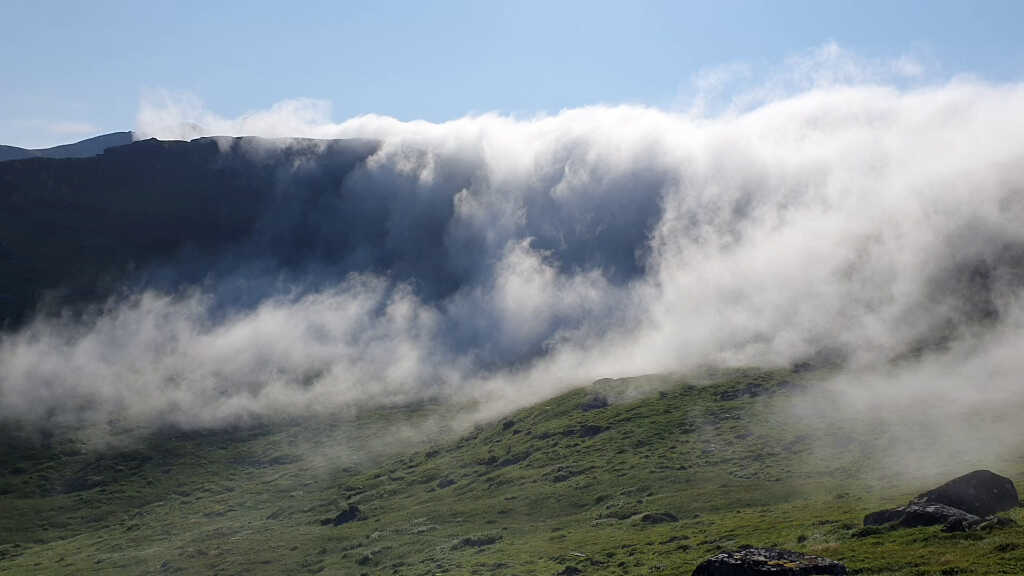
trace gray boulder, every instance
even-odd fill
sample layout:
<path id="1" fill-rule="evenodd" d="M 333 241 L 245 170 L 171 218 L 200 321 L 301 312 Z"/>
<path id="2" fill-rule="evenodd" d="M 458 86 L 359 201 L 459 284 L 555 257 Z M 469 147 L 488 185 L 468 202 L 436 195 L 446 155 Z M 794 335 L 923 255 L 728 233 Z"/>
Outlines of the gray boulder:
<path id="1" fill-rule="evenodd" d="M 677 516 L 669 512 L 660 511 L 662 512 L 647 512 L 640 515 L 637 520 L 641 523 L 646 524 L 651 524 L 674 523 L 679 521 Z"/>
<path id="2" fill-rule="evenodd" d="M 330 525 L 339 526 L 356 521 L 362 521 L 366 519 L 365 515 L 355 504 L 348 504 L 347 507 L 335 516 L 322 519 L 320 524 L 326 526 Z"/>
<path id="3" fill-rule="evenodd" d="M 977 516 L 988 516 L 1015 508 L 1019 505 L 1019 496 L 1014 484 L 1010 479 L 987 470 L 977 470 L 952 480 L 934 489 L 928 491 L 916 497 L 913 502 L 923 504 L 940 504 L 956 508 Z"/>
<path id="4" fill-rule="evenodd" d="M 821 557 L 808 555 L 787 550 L 768 548 L 746 548 L 736 551 L 718 554 L 702 562 L 693 572 L 693 576 L 841 576 L 847 575 L 847 569 L 842 563 Z"/>
<path id="5" fill-rule="evenodd" d="M 883 510 L 867 515 L 864 520 L 865 526 L 878 526 L 894 522 L 900 527 L 909 528 L 938 525 L 943 525 L 946 531 L 965 531 L 980 524 L 984 519 L 959 509 L 941 504 L 912 503 L 906 506 L 889 510 Z"/>
<path id="6" fill-rule="evenodd" d="M 986 526 L 1001 526 L 1013 522 L 999 520 L 992 517 L 995 513 L 1011 509 L 1019 504 L 1019 496 L 1011 480 L 987 470 L 978 470 L 957 478 L 915 497 L 906 506 L 872 512 L 864 517 L 864 526 L 880 526 L 890 524 L 900 527 L 909 528 L 925 526 L 942 525 L 945 532 L 962 532 Z"/>

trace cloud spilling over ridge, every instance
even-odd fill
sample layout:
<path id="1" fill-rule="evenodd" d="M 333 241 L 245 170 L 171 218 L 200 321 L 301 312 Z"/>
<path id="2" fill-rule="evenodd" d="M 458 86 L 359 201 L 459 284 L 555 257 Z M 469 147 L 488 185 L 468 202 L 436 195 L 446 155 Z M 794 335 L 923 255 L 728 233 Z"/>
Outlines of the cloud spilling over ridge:
<path id="1" fill-rule="evenodd" d="M 924 355 L 946 362 L 945 390 L 962 390 L 976 385 L 977 363 L 948 361 L 952 353 L 990 360 L 985 401 L 1021 403 L 1014 379 L 1019 362 L 998 352 L 1024 343 L 1015 321 L 1024 309 L 1024 86 L 956 81 L 922 88 L 898 88 L 877 83 L 828 85 L 790 95 L 739 113 L 707 118 L 632 106 L 580 108 L 526 120 L 490 113 L 438 124 L 367 115 L 332 124 L 327 106 L 313 101 L 291 101 L 235 119 L 220 118 L 190 100 L 147 101 L 140 110 L 137 134 L 172 139 L 212 134 L 371 139 L 380 147 L 346 177 L 342 199 L 347 220 L 336 231 L 353 239 L 344 278 L 303 291 L 294 277 L 249 306 L 216 315 L 219 286 L 206 284 L 184 293 L 147 292 L 114 302 L 89 322 L 43 317 L 0 339 L 0 418 L 100 425 L 160 422 L 205 426 L 255 415 L 350 407 L 450 396 L 479 400 L 494 413 L 596 378 L 691 369 L 704 364 L 786 364 L 824 350 L 842 350 L 855 370 Z"/>

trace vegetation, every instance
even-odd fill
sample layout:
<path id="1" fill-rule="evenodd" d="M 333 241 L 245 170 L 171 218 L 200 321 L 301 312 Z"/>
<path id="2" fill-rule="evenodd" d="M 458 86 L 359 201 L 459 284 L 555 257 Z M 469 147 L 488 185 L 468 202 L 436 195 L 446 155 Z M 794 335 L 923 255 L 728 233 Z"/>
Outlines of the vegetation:
<path id="1" fill-rule="evenodd" d="M 29 439 L 7 430 L 0 462 L 0 573 L 223 574 L 688 574 L 707 555 L 745 545 L 784 547 L 843 560 L 855 575 L 1014 574 L 1024 573 L 1024 527 L 946 535 L 937 527 L 894 531 L 862 528 L 863 514 L 895 504 L 967 470 L 961 461 L 910 482 L 874 464 L 871 454 L 894 437 L 883 428 L 869 430 L 831 421 L 828 414 L 792 415 L 792 399 L 820 375 L 787 371 L 743 369 L 704 374 L 700 377 L 603 380 L 455 436 L 446 431 L 427 444 L 415 426 L 450 420 L 442 405 L 380 411 L 360 418 L 324 417 L 203 432 L 163 432 L 143 441 L 91 451 L 64 439 Z M 1024 478 L 1024 460 L 990 464 L 1015 479 Z M 1006 516 L 1024 522 L 1019 509 Z"/>

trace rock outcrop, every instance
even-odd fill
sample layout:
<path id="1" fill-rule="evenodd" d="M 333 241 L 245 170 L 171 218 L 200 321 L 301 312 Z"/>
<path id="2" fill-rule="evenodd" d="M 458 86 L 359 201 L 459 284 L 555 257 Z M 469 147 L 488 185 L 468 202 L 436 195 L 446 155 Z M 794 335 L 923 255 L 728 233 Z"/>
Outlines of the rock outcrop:
<path id="1" fill-rule="evenodd" d="M 321 525 L 329 525 L 338 526 L 355 521 L 361 521 L 366 519 L 365 515 L 355 504 L 349 504 L 347 508 L 332 518 L 328 518 L 321 520 Z"/>
<path id="2" fill-rule="evenodd" d="M 977 516 L 988 516 L 1015 508 L 1019 505 L 1019 496 L 1014 484 L 1010 479 L 986 470 L 978 470 L 952 480 L 915 498 L 912 502 L 927 504 L 940 504 L 956 508 Z"/>
<path id="3" fill-rule="evenodd" d="M 670 512 L 661 511 L 659 512 L 647 512 L 638 516 L 637 521 L 643 524 L 651 524 L 674 523 L 679 521 L 677 516 Z"/>
<path id="4" fill-rule="evenodd" d="M 747 548 L 736 551 L 718 554 L 702 562 L 693 572 L 693 576 L 822 576 L 847 575 L 847 569 L 842 563 L 821 557 L 808 555 L 787 550 L 767 548 Z"/>
<path id="5" fill-rule="evenodd" d="M 925 526 L 942 525 L 944 531 L 951 532 L 967 531 L 985 526 L 1002 525 L 1013 521 L 996 519 L 993 514 L 1015 508 L 1019 502 L 1019 497 L 1012 480 L 987 470 L 978 470 L 957 478 L 919 495 L 902 507 L 877 511 L 866 515 L 864 519 L 864 526 L 880 526 L 888 524 L 909 528 Z"/>
<path id="6" fill-rule="evenodd" d="M 910 528 L 926 526 L 943 525 L 946 531 L 965 531 L 983 522 L 983 518 L 956 508 L 940 504 L 911 503 L 903 507 L 875 512 L 867 515 L 864 520 L 864 526 L 879 526 L 895 522 L 900 527 Z"/>

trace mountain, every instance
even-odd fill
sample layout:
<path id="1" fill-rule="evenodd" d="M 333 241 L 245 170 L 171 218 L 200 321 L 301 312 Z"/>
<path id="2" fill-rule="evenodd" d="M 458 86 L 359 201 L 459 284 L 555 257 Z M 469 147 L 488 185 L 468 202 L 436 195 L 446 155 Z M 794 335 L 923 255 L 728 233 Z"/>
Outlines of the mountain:
<path id="1" fill-rule="evenodd" d="M 85 158 L 31 158 L 0 163 L 0 325 L 16 325 L 45 300 L 56 307 L 99 301 L 127 287 L 155 286 L 169 290 L 200 281 L 217 271 L 227 274 L 239 268 L 263 266 L 271 271 L 306 269 L 327 262 L 344 262 L 353 233 L 337 234 L 335 215 L 341 210 L 353 213 L 339 198 L 346 175 L 377 148 L 371 141 L 266 140 L 257 138 L 202 138 L 190 142 L 147 140 L 107 149 L 103 154 Z"/>
<path id="2" fill-rule="evenodd" d="M 94 156 L 101 154 L 108 148 L 131 144 L 134 135 L 129 131 L 106 134 L 86 139 L 75 143 L 40 149 L 26 149 L 12 146 L 0 145 L 0 161 L 15 160 L 29 158 L 82 158 Z"/>

